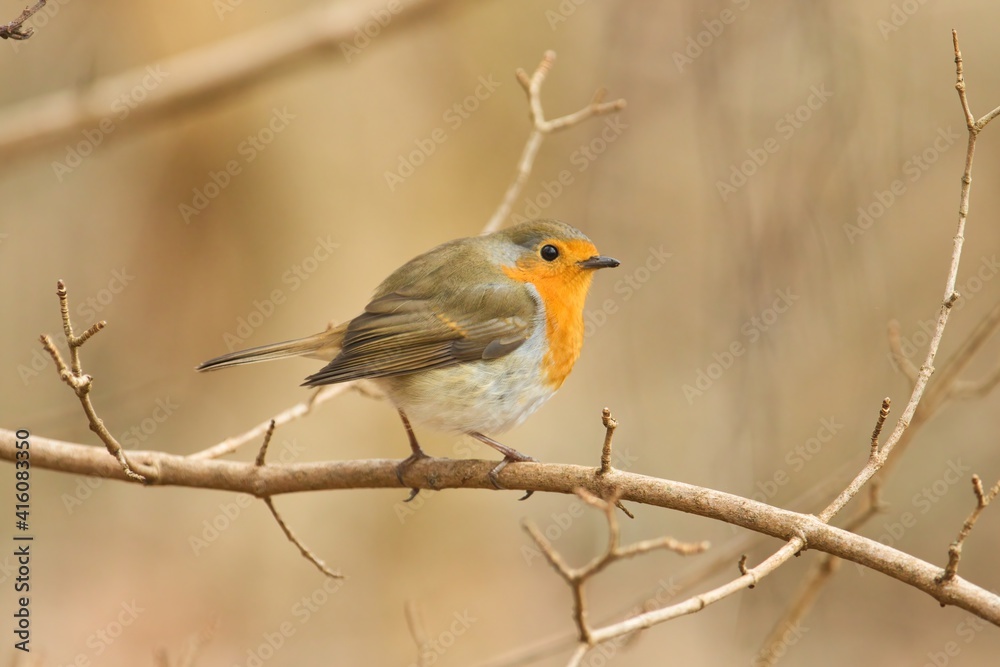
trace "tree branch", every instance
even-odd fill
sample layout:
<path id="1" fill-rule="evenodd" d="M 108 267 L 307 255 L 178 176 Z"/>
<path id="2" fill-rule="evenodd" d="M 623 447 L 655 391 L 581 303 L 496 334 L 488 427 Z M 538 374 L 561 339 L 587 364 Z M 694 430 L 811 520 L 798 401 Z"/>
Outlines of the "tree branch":
<path id="1" fill-rule="evenodd" d="M 29 28 L 23 29 L 23 23 L 32 16 L 45 5 L 46 0 L 38 0 L 35 5 L 25 8 L 17 19 L 0 25 L 0 38 L 5 39 L 12 39 L 18 41 L 26 40 L 33 35 L 33 29 Z"/>
<path id="2" fill-rule="evenodd" d="M 593 116 L 600 115 L 623 109 L 626 105 L 625 99 L 619 99 L 613 102 L 604 102 L 605 90 L 599 89 L 595 94 L 590 104 L 579 111 L 551 120 L 546 120 L 541 101 L 541 88 L 556 59 L 555 51 L 547 51 L 533 74 L 529 77 L 523 69 L 518 69 L 515 75 L 528 96 L 532 125 L 532 130 L 526 143 L 519 161 L 517 173 L 499 206 L 486 225 L 482 233 L 487 234 L 499 230 L 509 215 L 515 201 L 520 194 L 532 171 L 534 162 L 545 136 L 553 132 L 571 127 Z"/>
<path id="3" fill-rule="evenodd" d="M 355 29 L 371 19 L 371 10 L 385 10 L 385 0 L 373 0 L 365 3 L 328 2 L 237 36 L 184 52 L 161 61 L 97 79 L 83 88 L 75 85 L 8 107 L 0 116 L 0 151 L 7 159 L 73 136 L 119 114 L 115 106 L 123 95 L 127 95 L 155 67 L 167 78 L 149 91 L 142 103 L 130 109 L 128 121 L 114 132 L 131 131 L 162 120 L 179 110 L 188 110 L 223 99 L 282 74 L 288 67 L 301 65 L 313 57 L 340 46 L 354 48 Z M 429 15 L 444 0 L 399 0 L 403 8 L 383 30 L 392 33 L 401 26 Z"/>
<path id="4" fill-rule="evenodd" d="M 815 516 L 792 512 L 712 489 L 617 470 L 599 477 L 595 468 L 551 463 L 519 463 L 508 466 L 503 473 L 505 487 L 515 490 L 571 494 L 579 487 L 601 496 L 611 487 L 620 489 L 622 500 L 682 511 L 718 520 L 784 540 L 805 540 L 808 548 L 833 554 L 892 577 L 926 593 L 942 604 L 958 606 L 1000 627 L 1000 597 L 959 577 L 939 585 L 935 580 L 942 568 L 872 540 L 820 522 Z M 396 475 L 397 459 L 379 459 L 268 465 L 258 469 L 254 463 L 212 459 L 196 459 L 153 451 L 131 451 L 130 458 L 151 471 L 147 484 L 223 490 L 259 496 L 308 491 L 372 488 L 403 489 Z M 34 467 L 122 480 L 126 475 L 114 459 L 101 449 L 31 435 L 31 462 Z M 487 473 L 495 467 L 495 461 L 427 458 L 414 463 L 407 472 L 407 487 L 438 490 L 446 488 L 493 489 Z M 0 428 L 0 459 L 15 461 L 15 432 Z"/>

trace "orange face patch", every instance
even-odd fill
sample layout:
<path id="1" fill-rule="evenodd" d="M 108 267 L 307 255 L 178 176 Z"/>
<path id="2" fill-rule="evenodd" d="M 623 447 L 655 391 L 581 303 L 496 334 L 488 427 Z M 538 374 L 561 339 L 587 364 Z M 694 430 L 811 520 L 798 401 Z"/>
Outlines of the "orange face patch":
<path id="1" fill-rule="evenodd" d="M 542 243 L 540 247 L 550 243 L 559 250 L 559 256 L 554 261 L 545 261 L 536 253 L 528 254 L 518 260 L 514 267 L 502 267 L 505 274 L 516 281 L 532 284 L 538 292 L 545 308 L 548 349 L 542 363 L 550 386 L 558 390 L 572 369 L 582 349 L 584 328 L 583 313 L 586 298 L 593 276 L 593 270 L 580 267 L 577 263 L 598 254 L 595 246 L 588 241 L 580 239 L 566 240 L 550 240 Z"/>

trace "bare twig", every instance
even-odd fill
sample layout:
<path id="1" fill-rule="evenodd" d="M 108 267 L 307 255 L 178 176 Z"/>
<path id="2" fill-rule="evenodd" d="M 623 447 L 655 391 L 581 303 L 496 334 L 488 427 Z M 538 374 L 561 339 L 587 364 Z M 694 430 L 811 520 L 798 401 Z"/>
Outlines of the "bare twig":
<path id="1" fill-rule="evenodd" d="M 6 23 L 0 24 L 0 38 L 5 39 L 12 39 L 18 41 L 29 39 L 33 34 L 33 29 L 29 28 L 23 28 L 23 23 L 32 16 L 45 5 L 46 0 L 38 0 L 35 5 L 25 8 L 17 19 Z"/>
<path id="2" fill-rule="evenodd" d="M 59 300 L 64 333 L 69 350 L 70 360 L 68 367 L 52 340 L 46 333 L 39 337 L 43 346 L 52 358 L 61 379 L 72 388 L 80 401 L 88 420 L 90 428 L 105 443 L 107 450 L 118 462 L 128 478 L 138 482 L 147 482 L 146 476 L 135 471 L 128 459 L 122 446 L 111 434 L 98 416 L 90 398 L 93 379 L 90 375 L 83 374 L 79 350 L 91 337 L 106 326 L 105 321 L 99 321 L 78 336 L 74 335 L 68 304 L 67 290 L 63 281 L 59 279 L 56 292 Z"/>
<path id="3" fill-rule="evenodd" d="M 586 646 L 593 646 L 591 631 L 586 619 L 587 611 L 585 592 L 586 582 L 614 562 L 659 549 L 667 550 L 683 555 L 697 554 L 708 548 L 708 542 L 687 543 L 668 537 L 647 540 L 622 547 L 620 543 L 620 531 L 615 511 L 620 495 L 616 490 L 606 501 L 581 487 L 574 491 L 587 504 L 604 512 L 608 528 L 608 541 L 605 551 L 580 568 L 571 568 L 533 522 L 525 521 L 523 525 L 550 564 L 571 587 L 574 603 L 574 618 L 579 635 L 579 641 Z"/>
<path id="4" fill-rule="evenodd" d="M 571 127 L 593 116 L 600 115 L 623 109 L 626 105 L 625 100 L 619 99 L 613 102 L 604 102 L 605 91 L 601 89 L 596 92 L 590 104 L 577 112 L 551 120 L 546 120 L 541 100 L 541 88 L 554 63 L 556 56 L 555 52 L 550 50 L 545 53 L 541 62 L 530 77 L 523 69 L 518 69 L 515 75 L 528 96 L 532 125 L 532 130 L 521 154 L 515 179 L 508 188 L 501 203 L 483 230 L 483 234 L 495 232 L 503 225 L 529 177 L 536 157 L 546 135 L 550 133 Z"/>
<path id="5" fill-rule="evenodd" d="M 288 540 L 292 542 L 299 550 L 302 556 L 315 566 L 318 570 L 328 577 L 335 579 L 344 578 L 341 573 L 330 570 L 322 560 L 317 556 L 303 543 L 296 537 L 283 519 L 273 503 L 271 496 L 266 494 L 258 494 L 265 503 Z M 267 449 L 274 432 L 276 422 L 271 420 L 263 441 L 254 463 L 255 470 L 259 471 L 264 468 Z"/>
<path id="6" fill-rule="evenodd" d="M 976 506 L 965 521 L 955 541 L 950 544 L 948 551 L 949 559 L 946 568 L 939 578 L 940 582 L 950 581 L 956 577 L 964 543 L 974 527 L 981 513 L 1000 492 L 1000 480 L 988 493 L 984 493 L 983 485 L 978 475 L 973 475 L 972 480 L 973 490 L 977 500 Z"/>

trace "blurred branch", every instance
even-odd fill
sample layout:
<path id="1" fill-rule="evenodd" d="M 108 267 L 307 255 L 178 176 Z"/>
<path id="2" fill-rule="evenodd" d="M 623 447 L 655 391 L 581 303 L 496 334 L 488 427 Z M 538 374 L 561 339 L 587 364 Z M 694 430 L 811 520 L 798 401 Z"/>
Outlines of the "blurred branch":
<path id="1" fill-rule="evenodd" d="M 942 604 L 958 606 L 1000 627 L 1000 597 L 959 577 L 939 585 L 935 580 L 942 568 L 862 536 L 825 524 L 812 515 L 792 512 L 735 495 L 692 485 L 618 470 L 599 476 L 596 468 L 554 463 L 513 463 L 502 472 L 504 486 L 516 490 L 571 494 L 579 487 L 602 496 L 610 486 L 621 490 L 621 500 L 687 512 L 793 542 L 779 553 L 795 553 L 802 543 L 814 550 L 830 553 L 895 578 L 926 593 Z M 147 484 L 222 490 L 262 497 L 306 491 L 369 488 L 404 489 L 396 476 L 397 460 L 383 459 L 277 464 L 257 467 L 255 463 L 213 459 L 194 459 L 158 451 L 130 451 L 130 460 L 151 471 Z M 126 477 L 118 462 L 101 449 L 31 435 L 31 467 L 122 480 Z M 487 477 L 496 461 L 426 458 L 409 468 L 406 486 L 437 490 L 455 488 L 495 490 Z M 0 460 L 16 460 L 16 432 L 0 428 Z"/>
<path id="2" fill-rule="evenodd" d="M 25 8 L 17 19 L 0 25 L 0 38 L 5 39 L 12 39 L 18 41 L 25 40 L 32 36 L 33 32 L 32 28 L 22 29 L 23 23 L 33 15 L 45 5 L 46 0 L 38 0 L 35 5 Z"/>
<path id="3" fill-rule="evenodd" d="M 372 10 L 385 11 L 385 0 L 373 0 L 369 2 L 327 2 L 288 18 L 273 22 L 243 34 L 181 53 L 152 64 L 145 64 L 121 73 L 100 78 L 83 87 L 73 86 L 10 106 L 0 114 L 0 150 L 8 161 L 13 155 L 32 151 L 53 142 L 74 138 L 82 130 L 97 126 L 104 119 L 117 117 L 120 113 L 120 98 L 128 95 L 155 67 L 165 80 L 148 90 L 144 101 L 130 109 L 127 123 L 122 126 L 130 131 L 165 119 L 179 110 L 188 111 L 208 103 L 224 99 L 284 72 L 286 68 L 305 64 L 311 57 L 324 54 L 340 45 L 353 49 L 358 27 L 372 19 Z M 382 30 L 387 33 L 429 15 L 446 0 L 398 0 L 403 7 Z"/>
<path id="4" fill-rule="evenodd" d="M 541 101 L 541 88 L 556 59 L 556 53 L 550 50 L 545 53 L 541 62 L 530 77 L 520 68 L 516 70 L 517 79 L 528 96 L 532 129 L 518 164 L 518 170 L 514 181 L 508 188 L 501 203 L 483 230 L 483 235 L 499 230 L 509 215 L 514 203 L 521 192 L 530 175 L 534 162 L 545 136 L 553 132 L 571 127 L 591 117 L 623 109 L 626 104 L 625 100 L 619 99 L 613 102 L 603 102 L 606 92 L 602 89 L 597 90 L 590 104 L 577 112 L 551 120 L 546 120 Z"/>

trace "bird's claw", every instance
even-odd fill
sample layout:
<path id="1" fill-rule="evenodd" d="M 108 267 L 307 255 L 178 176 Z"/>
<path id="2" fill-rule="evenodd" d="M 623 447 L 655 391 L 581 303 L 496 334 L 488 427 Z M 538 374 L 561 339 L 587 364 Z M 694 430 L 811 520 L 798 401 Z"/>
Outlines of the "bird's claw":
<path id="1" fill-rule="evenodd" d="M 431 458 L 420 450 L 418 450 L 402 461 L 397 466 L 395 470 L 396 476 L 401 486 L 406 486 L 403 476 L 406 470 L 420 459 Z M 420 493 L 420 488 L 411 488 L 409 497 L 403 502 L 410 502 Z"/>

